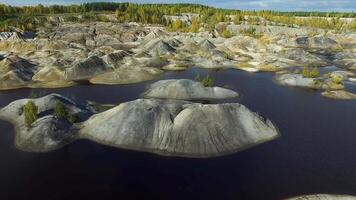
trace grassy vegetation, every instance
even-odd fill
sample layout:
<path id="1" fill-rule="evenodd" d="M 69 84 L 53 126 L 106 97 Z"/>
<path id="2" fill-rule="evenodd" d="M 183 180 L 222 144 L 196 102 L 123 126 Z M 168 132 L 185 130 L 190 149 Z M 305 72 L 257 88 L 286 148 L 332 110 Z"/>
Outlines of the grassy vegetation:
<path id="1" fill-rule="evenodd" d="M 16 27 L 25 30 L 32 30 L 48 20 L 46 16 L 60 14 L 78 14 L 85 15 L 84 20 L 90 20 L 107 21 L 105 17 L 95 15 L 99 12 L 106 12 L 115 13 L 119 22 L 136 22 L 166 25 L 174 30 L 190 31 L 195 32 L 199 29 L 200 23 L 204 23 L 209 30 L 213 30 L 216 24 L 220 22 L 232 22 L 239 24 L 246 19 L 251 24 L 261 24 L 263 19 L 280 24 L 290 26 L 305 26 L 317 28 L 340 30 L 341 28 L 356 30 L 356 21 L 346 25 L 340 18 L 343 17 L 356 17 L 356 13 L 326 12 L 280 12 L 264 10 L 260 11 L 245 11 L 229 9 L 223 9 L 194 4 L 145 4 L 123 3 L 102 3 L 87 3 L 79 5 L 57 5 L 45 6 L 41 5 L 33 6 L 15 7 L 0 4 L 0 31 L 11 30 L 11 27 Z M 179 24 L 181 22 L 174 22 L 166 19 L 165 15 L 179 15 L 182 13 L 196 13 L 200 16 L 193 20 L 190 26 Z M 331 21 L 324 17 L 332 17 Z"/>
<path id="2" fill-rule="evenodd" d="M 38 107 L 31 101 L 27 101 L 27 103 L 22 107 L 22 111 L 24 115 L 25 124 L 27 128 L 31 127 L 32 123 L 36 121 L 38 118 L 37 111 L 38 113 Z"/>

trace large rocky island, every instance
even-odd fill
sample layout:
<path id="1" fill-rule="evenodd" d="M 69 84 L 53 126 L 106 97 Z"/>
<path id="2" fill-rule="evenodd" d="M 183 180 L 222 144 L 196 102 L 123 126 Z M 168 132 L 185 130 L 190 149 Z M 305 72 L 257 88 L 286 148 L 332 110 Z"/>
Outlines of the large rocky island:
<path id="1" fill-rule="evenodd" d="M 230 154 L 273 139 L 279 136 L 278 130 L 272 122 L 264 119 L 244 106 L 238 103 L 206 104 L 188 101 L 193 99 L 206 100 L 217 98 L 229 98 L 238 96 L 236 92 L 226 89 L 217 87 L 211 88 L 205 88 L 199 82 L 184 80 L 166 80 L 171 83 L 162 85 L 169 86 L 162 91 L 158 87 L 165 82 L 160 81 L 154 84 L 143 94 L 149 98 L 125 102 L 106 110 L 99 111 L 89 104 L 79 105 L 66 97 L 56 94 L 52 94 L 36 99 L 23 99 L 15 101 L 0 110 L 0 117 L 13 123 L 16 128 L 16 136 L 15 143 L 17 147 L 23 150 L 35 152 L 45 152 L 57 149 L 77 139 L 88 139 L 111 146 L 122 148 L 151 152 L 163 155 L 191 157 L 210 157 Z M 28 124 L 26 107 L 30 101 L 34 104 L 36 119 Z M 174 85 L 179 87 L 183 82 L 187 87 L 186 91 L 175 90 Z M 63 107 L 62 112 L 58 111 L 59 104 Z M 74 120 L 66 116 L 73 116 Z"/>

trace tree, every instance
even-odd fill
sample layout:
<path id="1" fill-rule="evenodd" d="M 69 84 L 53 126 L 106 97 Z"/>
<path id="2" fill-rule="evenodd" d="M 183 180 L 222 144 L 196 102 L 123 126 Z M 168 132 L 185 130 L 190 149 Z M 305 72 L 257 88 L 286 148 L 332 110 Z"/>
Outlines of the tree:
<path id="1" fill-rule="evenodd" d="M 319 77 L 319 72 L 317 67 L 314 67 L 310 73 L 310 77 L 313 78 Z"/>
<path id="2" fill-rule="evenodd" d="M 31 127 L 32 123 L 36 121 L 38 118 L 37 114 L 38 110 L 38 108 L 32 101 L 28 101 L 22 108 L 22 109 L 24 116 L 25 124 L 27 128 Z"/>
<path id="3" fill-rule="evenodd" d="M 309 70 L 307 66 L 304 66 L 302 73 L 303 77 L 307 78 L 308 76 L 309 78 Z"/>
<path id="4" fill-rule="evenodd" d="M 65 119 L 69 122 L 71 123 L 75 123 L 77 120 L 78 119 L 74 116 L 76 115 L 71 115 L 68 111 L 68 110 L 62 102 L 58 101 L 57 101 L 54 107 L 54 114 L 57 118 L 61 119 Z"/>
<path id="5" fill-rule="evenodd" d="M 59 118 L 62 119 L 67 117 L 68 115 L 67 109 L 66 108 L 63 104 L 62 102 L 58 101 L 55 103 L 54 110 L 54 115 Z"/>
<path id="6" fill-rule="evenodd" d="M 237 14 L 234 18 L 234 24 L 237 24 L 235 25 L 241 24 L 242 20 L 243 22 L 242 16 L 238 14 L 238 16 Z"/>
<path id="7" fill-rule="evenodd" d="M 203 78 L 200 77 L 200 74 L 198 74 L 195 76 L 195 80 L 199 82 L 204 86 L 206 87 L 210 87 L 213 86 L 214 82 L 213 78 L 211 76 L 207 75 Z"/>
<path id="8" fill-rule="evenodd" d="M 198 31 L 200 27 L 200 21 L 198 17 L 193 17 L 192 20 L 192 22 L 190 30 L 192 32 L 198 32 Z"/>

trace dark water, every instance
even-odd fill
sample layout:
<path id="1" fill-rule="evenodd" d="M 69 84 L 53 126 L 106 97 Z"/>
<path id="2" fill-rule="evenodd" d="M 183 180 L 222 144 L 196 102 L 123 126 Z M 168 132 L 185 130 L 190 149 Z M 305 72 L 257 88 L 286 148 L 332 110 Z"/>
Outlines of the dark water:
<path id="1" fill-rule="evenodd" d="M 215 77 L 215 85 L 228 86 L 242 94 L 242 98 L 235 100 L 244 104 L 251 109 L 273 120 L 280 129 L 282 136 L 278 139 L 233 155 L 210 159 L 191 159 L 162 157 L 150 154 L 106 147 L 89 141 L 77 141 L 58 151 L 42 154 L 22 152 L 14 148 L 13 141 L 13 127 L 8 123 L 0 122 L 0 200 L 27 199 L 45 200 L 86 199 L 217 199 L 276 200 L 301 194 L 322 193 L 356 194 L 356 101 L 340 101 L 323 98 L 316 92 L 310 90 L 277 86 L 272 80 L 272 75 L 267 73 L 252 74 L 236 70 L 214 71 L 206 71 L 193 68 L 185 72 L 169 73 L 162 78 L 193 78 L 197 72 L 203 74 L 208 73 Z M 139 84 L 118 86 L 83 85 L 65 89 L 45 90 L 34 90 L 28 89 L 0 92 L 0 106 L 4 106 L 15 99 L 54 92 L 63 94 L 79 100 L 89 100 L 105 103 L 116 103 L 136 99 L 149 82 Z"/>

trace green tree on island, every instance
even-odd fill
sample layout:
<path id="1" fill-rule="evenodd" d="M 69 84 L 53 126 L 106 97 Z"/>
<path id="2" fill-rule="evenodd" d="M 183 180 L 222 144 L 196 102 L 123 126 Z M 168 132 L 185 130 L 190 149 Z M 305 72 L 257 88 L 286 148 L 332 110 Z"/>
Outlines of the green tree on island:
<path id="1" fill-rule="evenodd" d="M 32 123 L 36 121 L 38 118 L 37 111 L 38 113 L 38 108 L 34 103 L 33 101 L 28 101 L 22 108 L 22 109 L 24 116 L 25 124 L 27 128 L 31 127 Z"/>

